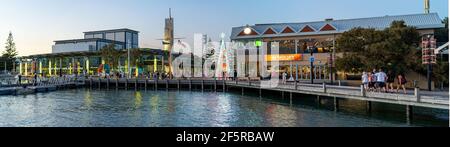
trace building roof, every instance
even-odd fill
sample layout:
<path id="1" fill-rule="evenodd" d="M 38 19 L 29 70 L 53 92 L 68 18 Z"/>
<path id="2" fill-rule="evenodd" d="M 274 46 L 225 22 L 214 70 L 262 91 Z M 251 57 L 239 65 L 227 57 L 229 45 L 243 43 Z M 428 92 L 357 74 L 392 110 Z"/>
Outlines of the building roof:
<path id="1" fill-rule="evenodd" d="M 116 29 L 106 30 L 92 31 L 84 32 L 84 34 L 92 34 L 101 33 L 105 33 L 120 32 L 127 32 L 140 33 L 137 31 L 126 28 L 121 28 L 123 29 Z"/>
<path id="2" fill-rule="evenodd" d="M 119 44 L 124 44 L 124 42 L 117 41 L 105 39 L 97 38 L 90 38 L 86 39 L 78 39 L 64 40 L 60 40 L 54 41 L 56 45 L 57 44 L 61 44 L 74 43 L 87 42 L 100 41 L 110 43 L 114 43 L 112 42 Z"/>
<path id="3" fill-rule="evenodd" d="M 54 53 L 38 54 L 26 56 L 18 57 L 18 59 L 23 59 L 42 58 L 47 58 L 64 57 L 68 57 L 87 56 L 94 56 L 99 55 L 102 53 L 99 51 L 78 51 L 76 52 L 72 52 Z M 144 54 L 165 55 L 168 52 L 161 49 L 147 48 L 139 48 L 140 51 Z M 126 53 L 126 51 L 128 50 L 121 50 L 125 55 Z"/>
<path id="4" fill-rule="evenodd" d="M 318 35 L 333 34 L 342 33 L 358 27 L 365 28 L 383 29 L 388 28 L 393 21 L 398 21 L 403 20 L 408 26 L 412 26 L 418 29 L 432 29 L 441 28 L 445 27 L 437 13 L 432 13 L 428 14 L 415 14 L 392 16 L 373 17 L 367 18 L 348 19 L 336 20 L 330 20 L 310 22 L 292 23 L 282 23 L 262 24 L 258 24 L 251 26 L 252 30 L 256 32 L 256 35 L 241 35 L 246 26 L 236 27 L 232 28 L 231 38 L 232 40 L 241 39 L 249 39 L 269 37 L 282 37 L 295 36 L 314 35 Z M 293 29 L 294 33 L 282 33 L 286 28 Z M 276 33 L 265 33 L 270 28 Z M 305 28 L 310 31 L 302 31 Z"/>

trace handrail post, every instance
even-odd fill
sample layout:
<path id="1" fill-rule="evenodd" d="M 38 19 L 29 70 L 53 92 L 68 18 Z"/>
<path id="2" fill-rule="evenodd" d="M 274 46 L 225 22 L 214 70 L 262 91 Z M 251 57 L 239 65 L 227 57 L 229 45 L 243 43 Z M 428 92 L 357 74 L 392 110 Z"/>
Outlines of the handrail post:
<path id="1" fill-rule="evenodd" d="M 366 93 L 364 85 L 362 85 L 360 86 L 361 96 L 366 97 Z"/>
<path id="2" fill-rule="evenodd" d="M 326 93 L 327 93 L 327 88 L 326 83 L 323 83 L 322 87 L 323 85 L 323 92 Z"/>
<path id="3" fill-rule="evenodd" d="M 192 88 L 192 79 L 189 78 L 189 89 L 191 92 Z"/>
<path id="4" fill-rule="evenodd" d="M 414 93 L 417 100 L 417 102 L 421 102 L 420 88 L 416 87 L 415 86 L 415 90 Z"/>
<path id="5" fill-rule="evenodd" d="M 170 80 L 166 79 L 166 90 L 169 90 L 169 81 Z"/>
<path id="6" fill-rule="evenodd" d="M 294 84 L 295 88 L 293 89 L 298 90 L 298 81 L 296 79 Z"/>

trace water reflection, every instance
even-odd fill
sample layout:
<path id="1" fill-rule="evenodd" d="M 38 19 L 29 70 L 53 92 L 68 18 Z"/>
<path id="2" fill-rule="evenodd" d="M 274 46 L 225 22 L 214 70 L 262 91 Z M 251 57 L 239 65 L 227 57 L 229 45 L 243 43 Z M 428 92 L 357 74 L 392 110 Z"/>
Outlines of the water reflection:
<path id="1" fill-rule="evenodd" d="M 141 92 L 137 91 L 136 93 L 135 91 L 135 104 L 134 102 L 135 109 L 137 109 L 141 107 L 142 103 L 142 96 Z"/>
<path id="2" fill-rule="evenodd" d="M 295 103 L 291 106 L 280 99 L 260 98 L 230 93 L 201 92 L 143 91 L 94 91 L 79 89 L 75 90 L 60 91 L 49 93 L 24 96 L 0 96 L 0 126 L 45 126 L 68 127 L 86 126 L 127 127 L 143 126 L 184 127 L 265 127 L 275 126 L 280 127 L 303 126 L 389 126 L 448 126 L 448 111 L 445 116 L 442 111 L 428 111 L 435 114 L 440 118 L 444 116 L 443 120 L 436 120 L 426 116 L 423 121 L 414 121 L 412 125 L 408 125 L 403 118 L 403 112 L 387 111 L 396 107 L 374 104 L 373 110 L 377 110 L 371 116 L 365 115 L 364 103 L 351 101 L 342 101 L 342 112 L 336 112 L 325 109 L 319 109 L 314 106 Z M 325 98 L 322 102 L 324 106 L 331 104 Z"/>

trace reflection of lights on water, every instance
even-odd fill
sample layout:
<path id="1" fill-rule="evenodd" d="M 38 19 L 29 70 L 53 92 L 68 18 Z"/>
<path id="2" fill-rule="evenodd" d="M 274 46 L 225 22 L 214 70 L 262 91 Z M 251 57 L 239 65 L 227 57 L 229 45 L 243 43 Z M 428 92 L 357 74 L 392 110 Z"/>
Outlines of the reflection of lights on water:
<path id="1" fill-rule="evenodd" d="M 272 104 L 267 107 L 266 112 L 267 119 L 271 124 L 273 126 L 295 126 L 296 124 L 297 116 L 295 110 L 292 109 L 292 108 L 285 106 L 281 106 L 273 104 Z"/>
<path id="2" fill-rule="evenodd" d="M 90 108 L 92 104 L 92 96 L 90 91 L 88 90 L 87 90 L 84 97 L 84 103 L 86 107 Z"/>
<path id="3" fill-rule="evenodd" d="M 156 95 L 152 96 L 150 101 L 150 105 L 152 108 L 152 112 L 157 112 L 158 108 L 159 100 L 159 95 Z"/>
<path id="4" fill-rule="evenodd" d="M 139 91 L 135 93 L 135 108 L 139 108 L 142 104 L 142 98 L 141 91 L 140 93 Z"/>
<path id="5" fill-rule="evenodd" d="M 213 119 L 222 124 L 214 124 L 217 125 L 224 127 L 230 126 L 229 122 L 232 118 L 234 114 L 233 115 L 233 110 L 231 106 L 230 99 L 225 95 L 220 95 L 217 100 L 217 106 L 212 108 L 216 108 L 216 115 L 211 116 L 214 117 Z"/>

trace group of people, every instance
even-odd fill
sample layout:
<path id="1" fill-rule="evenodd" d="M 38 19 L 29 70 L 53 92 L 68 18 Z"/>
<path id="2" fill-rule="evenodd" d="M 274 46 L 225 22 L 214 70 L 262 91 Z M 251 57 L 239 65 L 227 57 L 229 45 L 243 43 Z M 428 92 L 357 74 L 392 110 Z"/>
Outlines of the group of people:
<path id="1" fill-rule="evenodd" d="M 398 74 L 397 76 L 391 71 L 389 71 L 387 75 L 382 69 L 376 70 L 374 68 L 372 72 L 363 72 L 362 79 L 362 84 L 363 84 L 366 91 L 380 92 L 393 93 L 398 93 L 400 88 L 403 89 L 403 93 L 406 94 L 406 86 L 405 86 L 407 82 L 406 78 L 404 74 Z M 398 88 L 394 89 L 394 85 L 396 83 L 397 87 Z"/>

